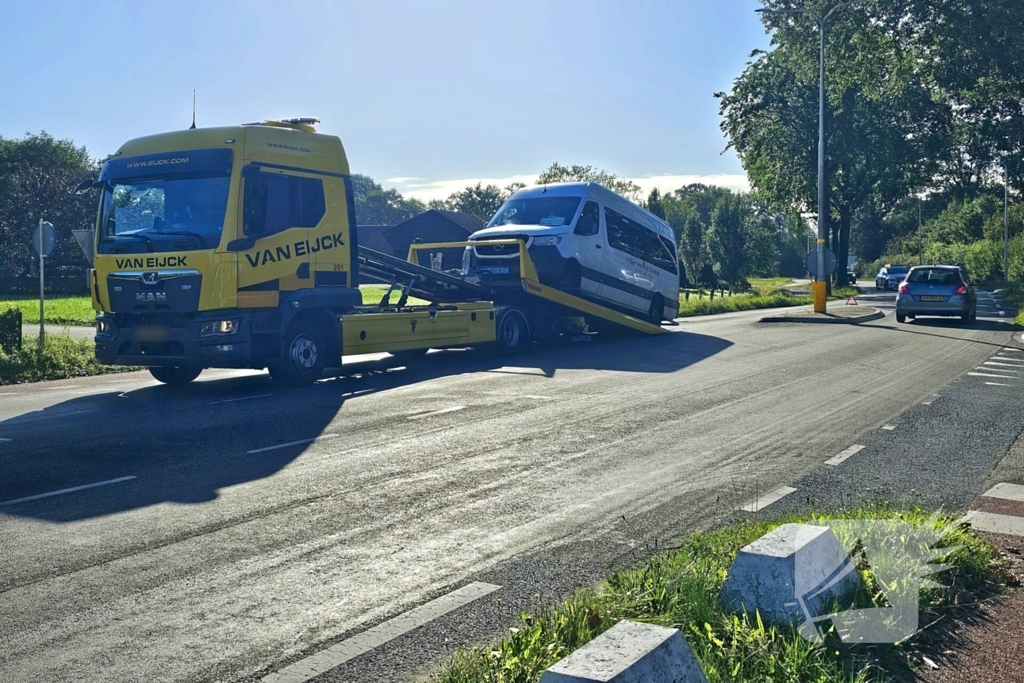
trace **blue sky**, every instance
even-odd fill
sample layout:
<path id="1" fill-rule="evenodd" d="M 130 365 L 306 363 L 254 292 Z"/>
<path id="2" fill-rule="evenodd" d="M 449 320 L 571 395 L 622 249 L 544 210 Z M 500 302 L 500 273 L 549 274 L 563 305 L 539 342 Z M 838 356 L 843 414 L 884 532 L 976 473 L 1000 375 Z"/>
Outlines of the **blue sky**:
<path id="1" fill-rule="evenodd" d="M 725 154 L 714 91 L 728 89 L 754 48 L 766 48 L 769 42 L 756 15 L 757 0 L 577 0 L 385 2 L 96 2 L 18 2 L 6 8 L 0 39 L 0 135 L 10 137 L 41 130 L 85 145 L 94 156 L 103 157 L 132 137 L 189 126 L 192 90 L 196 88 L 200 127 L 303 115 L 322 118 L 320 130 L 341 136 L 353 170 L 423 199 L 443 195 L 476 180 L 528 179 L 552 162 L 593 164 L 667 190 L 697 175 L 731 185 L 743 184 L 742 169 L 731 151 Z"/>

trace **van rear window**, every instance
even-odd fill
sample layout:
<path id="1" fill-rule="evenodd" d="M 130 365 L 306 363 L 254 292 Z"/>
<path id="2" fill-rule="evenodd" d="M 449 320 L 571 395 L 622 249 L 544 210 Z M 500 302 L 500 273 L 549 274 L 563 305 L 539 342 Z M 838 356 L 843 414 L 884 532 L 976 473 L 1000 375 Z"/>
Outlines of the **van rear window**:
<path id="1" fill-rule="evenodd" d="M 547 197 L 513 198 L 505 202 L 486 227 L 492 227 L 506 225 L 532 225 L 555 226 L 570 225 L 582 201 L 582 197 L 562 197 Z"/>

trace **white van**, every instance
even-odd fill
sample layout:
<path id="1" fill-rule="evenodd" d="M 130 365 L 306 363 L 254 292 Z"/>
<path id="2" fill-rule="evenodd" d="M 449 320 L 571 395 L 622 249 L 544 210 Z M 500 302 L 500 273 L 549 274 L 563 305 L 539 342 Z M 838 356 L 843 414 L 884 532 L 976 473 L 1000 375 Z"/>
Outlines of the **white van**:
<path id="1" fill-rule="evenodd" d="M 462 272 L 486 285 L 516 282 L 519 278 L 516 247 L 502 245 L 486 246 L 488 240 L 520 238 L 525 241 L 541 281 L 562 290 L 655 322 L 677 317 L 679 290 L 678 262 L 673 231 L 665 222 L 621 196 L 596 183 L 563 183 L 526 188 L 518 191 L 501 207 L 485 228 L 472 234 L 468 240 L 480 243 L 466 249 Z"/>

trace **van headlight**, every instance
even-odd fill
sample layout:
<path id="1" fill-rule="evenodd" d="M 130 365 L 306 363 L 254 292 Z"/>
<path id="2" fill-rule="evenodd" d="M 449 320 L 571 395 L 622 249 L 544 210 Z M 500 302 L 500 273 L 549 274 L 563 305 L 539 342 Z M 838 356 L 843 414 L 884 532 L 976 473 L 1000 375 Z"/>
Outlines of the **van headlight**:
<path id="1" fill-rule="evenodd" d="M 546 235 L 535 237 L 533 243 L 534 246 L 557 246 L 562 241 L 562 237 L 559 235 Z"/>
<path id="2" fill-rule="evenodd" d="M 211 321 L 203 322 L 201 326 L 199 336 L 203 337 L 219 335 L 228 335 L 233 334 L 238 331 L 239 325 L 238 320 L 215 320 Z"/>

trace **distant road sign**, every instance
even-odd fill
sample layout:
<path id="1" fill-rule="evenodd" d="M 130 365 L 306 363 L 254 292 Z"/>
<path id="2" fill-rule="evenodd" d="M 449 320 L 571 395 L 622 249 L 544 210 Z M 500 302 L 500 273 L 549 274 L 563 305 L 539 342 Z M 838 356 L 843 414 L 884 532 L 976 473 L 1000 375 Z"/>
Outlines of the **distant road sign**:
<path id="1" fill-rule="evenodd" d="M 52 224 L 46 221 L 40 221 L 33 235 L 32 250 L 38 256 L 48 257 L 53 252 L 56 242 L 56 233 Z"/>
<path id="2" fill-rule="evenodd" d="M 817 249 L 813 250 L 807 255 L 806 266 L 808 271 L 815 277 L 821 278 L 830 276 L 837 268 L 837 257 L 832 251 L 825 248 L 825 266 L 826 272 L 820 276 L 817 272 Z"/>

